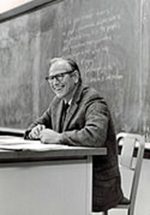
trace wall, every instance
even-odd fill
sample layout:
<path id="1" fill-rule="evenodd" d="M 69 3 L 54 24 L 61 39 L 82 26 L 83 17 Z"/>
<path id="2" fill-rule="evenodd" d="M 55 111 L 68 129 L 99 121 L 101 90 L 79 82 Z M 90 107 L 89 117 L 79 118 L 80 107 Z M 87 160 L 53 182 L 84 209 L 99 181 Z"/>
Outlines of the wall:
<path id="1" fill-rule="evenodd" d="M 143 46 L 142 21 L 143 3 L 137 0 L 132 1 L 128 0 L 65 0 L 55 4 L 51 4 L 32 12 L 1 23 L 0 26 L 0 62 L 1 66 L 0 70 L 2 95 L 0 99 L 0 114 L 3 116 L 0 122 L 0 126 L 9 126 L 25 128 L 31 121 L 44 111 L 53 97 L 52 93 L 43 79 L 47 73 L 49 59 L 56 56 L 72 56 L 79 64 L 84 82 L 96 88 L 106 99 L 111 109 L 117 131 L 126 131 L 141 132 L 149 128 L 148 115 L 143 116 L 144 107 L 147 102 L 146 93 L 143 87 L 147 78 L 145 74 L 143 77 Z M 146 108 L 149 109 L 149 103 Z"/>
<path id="2" fill-rule="evenodd" d="M 2 13 L 12 9 L 21 5 L 28 2 L 33 1 L 31 0 L 4 0 L 6 1 L 1 1 L 0 4 L 0 13 Z"/>

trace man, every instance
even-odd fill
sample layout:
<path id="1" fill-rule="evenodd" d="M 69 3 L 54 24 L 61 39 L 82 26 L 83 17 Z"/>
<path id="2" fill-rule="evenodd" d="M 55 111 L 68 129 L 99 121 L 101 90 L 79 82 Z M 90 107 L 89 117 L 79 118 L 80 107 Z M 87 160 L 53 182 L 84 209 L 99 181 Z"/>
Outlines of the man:
<path id="1" fill-rule="evenodd" d="M 50 61 L 49 76 L 45 79 L 47 79 L 53 91 L 56 95 L 49 107 L 42 116 L 38 119 L 29 127 L 25 133 L 25 138 L 34 139 L 39 139 L 46 144 L 66 144 L 72 146 L 87 146 L 99 147 L 103 146 L 107 147 L 107 156 L 95 156 L 93 159 L 93 211 L 105 211 L 112 207 L 116 206 L 123 197 L 120 185 L 120 175 L 118 165 L 116 139 L 114 128 L 109 110 L 105 101 L 95 90 L 85 86 L 83 86 L 80 71 L 77 64 L 72 59 L 59 58 L 55 58 Z M 65 114 L 64 107 L 68 103 L 68 107 Z"/>

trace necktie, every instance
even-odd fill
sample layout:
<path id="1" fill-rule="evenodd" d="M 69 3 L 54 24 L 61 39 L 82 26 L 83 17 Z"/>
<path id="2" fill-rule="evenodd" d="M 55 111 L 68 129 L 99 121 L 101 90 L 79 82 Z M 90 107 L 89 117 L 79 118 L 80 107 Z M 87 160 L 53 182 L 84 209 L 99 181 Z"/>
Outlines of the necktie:
<path id="1" fill-rule="evenodd" d="M 61 123 L 60 130 L 63 131 L 63 128 L 66 116 L 68 107 L 69 107 L 69 104 L 64 101 L 63 102 L 63 107 L 61 119 Z"/>

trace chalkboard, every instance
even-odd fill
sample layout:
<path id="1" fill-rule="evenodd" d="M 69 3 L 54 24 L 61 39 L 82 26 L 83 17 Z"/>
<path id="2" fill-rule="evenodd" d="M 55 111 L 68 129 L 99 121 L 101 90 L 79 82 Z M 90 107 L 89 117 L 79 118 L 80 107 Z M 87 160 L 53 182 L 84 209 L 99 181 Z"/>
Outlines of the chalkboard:
<path id="1" fill-rule="evenodd" d="M 143 83 L 141 67 L 141 46 L 142 42 L 141 35 L 141 2 L 136 0 L 74 0 L 65 0 L 59 3 L 47 6 L 7 21 L 0 24 L 0 74 L 1 78 L 0 115 L 1 115 L 0 126 L 19 127 L 24 128 L 47 108 L 54 95 L 52 93 L 44 79 L 48 71 L 48 62 L 52 57 L 61 56 L 66 56 L 73 57 L 78 63 L 85 83 L 94 87 L 105 97 L 112 113 L 117 131 L 141 132 L 143 128 L 143 112 L 144 100 L 142 96 L 143 90 Z"/>

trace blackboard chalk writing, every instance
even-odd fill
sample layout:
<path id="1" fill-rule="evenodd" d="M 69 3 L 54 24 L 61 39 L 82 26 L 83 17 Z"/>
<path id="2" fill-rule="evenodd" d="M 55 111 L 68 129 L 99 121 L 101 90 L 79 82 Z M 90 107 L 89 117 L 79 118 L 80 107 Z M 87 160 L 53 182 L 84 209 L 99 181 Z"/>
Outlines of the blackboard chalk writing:
<path id="1" fill-rule="evenodd" d="M 80 18 L 75 18 L 72 22 L 69 21 L 68 23 L 69 27 L 67 32 L 63 33 L 64 36 L 65 34 L 64 41 L 64 53 L 67 49 L 68 51 L 68 47 L 73 45 L 74 44 L 78 45 L 77 44 L 77 39 L 78 41 L 79 42 L 83 42 L 87 40 L 95 39 L 99 39 L 101 37 L 107 37 L 115 31 L 115 30 L 120 29 L 120 21 L 121 17 L 120 14 L 112 15 L 110 12 L 109 17 L 106 18 L 105 15 L 103 18 L 102 14 L 104 15 L 105 13 L 104 11 L 103 13 L 100 13 L 84 15 L 79 19 Z M 93 22 L 93 19 L 97 21 Z M 107 9 L 107 13 L 108 15 L 108 11 Z"/>
<path id="2" fill-rule="evenodd" d="M 119 74 L 119 71 L 116 69 L 115 69 L 109 65 L 108 66 L 108 67 L 91 68 L 93 69 L 85 72 L 87 72 L 85 77 L 86 77 L 87 80 L 85 81 L 90 82 L 95 82 L 99 81 L 101 82 L 106 81 L 110 80 L 108 81 L 116 80 L 120 81 L 123 80 L 123 75 Z"/>
<path id="3" fill-rule="evenodd" d="M 78 17 L 73 20 L 68 22 L 69 28 L 67 32 L 63 33 L 64 38 L 63 51 L 64 55 L 72 54 L 80 64 L 81 66 L 88 75 L 85 74 L 85 81 L 87 82 L 111 80 L 119 80 L 123 78 L 123 75 L 119 74 L 119 70 L 120 71 L 124 70 L 124 65 L 122 65 L 122 62 L 119 62 L 119 58 L 120 52 L 119 54 L 115 53 L 117 51 L 111 50 L 114 48 L 110 48 L 110 43 L 113 39 L 113 35 L 120 29 L 120 23 L 121 15 L 116 13 L 116 14 L 112 13 L 109 9 L 97 12 L 95 14 L 91 12 L 90 14 L 82 15 L 79 20 Z M 84 57 L 84 61 L 80 60 Z M 105 44 L 103 48 L 103 43 Z"/>

